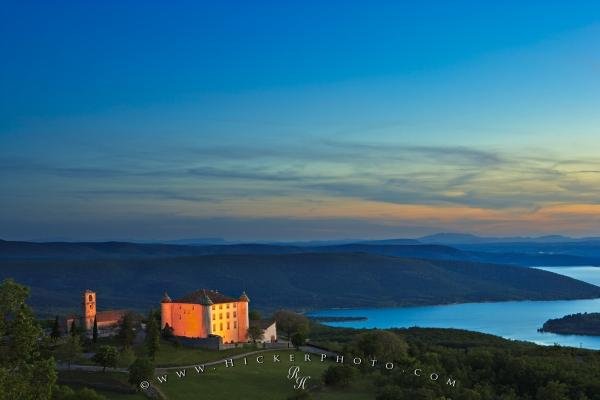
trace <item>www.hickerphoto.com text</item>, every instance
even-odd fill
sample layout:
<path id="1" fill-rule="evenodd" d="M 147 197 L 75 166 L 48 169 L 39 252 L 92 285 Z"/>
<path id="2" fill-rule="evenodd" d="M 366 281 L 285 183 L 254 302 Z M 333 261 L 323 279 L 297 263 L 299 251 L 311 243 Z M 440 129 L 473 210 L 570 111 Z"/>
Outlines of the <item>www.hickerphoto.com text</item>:
<path id="1" fill-rule="evenodd" d="M 382 361 L 375 359 L 364 359 L 360 357 L 347 357 L 340 355 L 328 355 L 324 353 L 312 354 L 314 353 L 304 353 L 303 357 L 299 357 L 295 354 L 290 354 L 286 357 L 279 354 L 274 354 L 270 356 L 260 355 L 253 357 L 231 358 L 215 363 L 197 365 L 175 371 L 175 376 L 179 379 L 186 378 L 188 369 L 193 369 L 196 374 L 202 374 L 208 370 L 215 370 L 219 366 L 223 367 L 227 369 L 243 366 L 263 364 L 267 362 L 278 363 L 300 363 L 334 361 L 337 364 L 344 364 L 359 367 L 364 365 L 374 368 L 381 368 L 389 371 L 400 369 L 403 374 L 409 374 L 436 382 L 440 382 L 449 386 L 456 387 L 457 381 L 451 377 L 442 377 L 439 373 L 430 371 L 425 371 L 420 368 L 403 368 L 402 366 L 390 361 Z M 167 382 L 168 378 L 168 373 L 156 376 L 155 380 L 160 384 Z"/>

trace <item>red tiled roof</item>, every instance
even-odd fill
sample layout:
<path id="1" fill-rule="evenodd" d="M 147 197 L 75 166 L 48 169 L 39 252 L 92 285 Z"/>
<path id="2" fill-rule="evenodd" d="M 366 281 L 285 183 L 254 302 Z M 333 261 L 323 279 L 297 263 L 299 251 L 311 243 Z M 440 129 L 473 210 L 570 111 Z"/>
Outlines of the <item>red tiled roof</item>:
<path id="1" fill-rule="evenodd" d="M 172 301 L 175 303 L 182 303 L 205 304 L 205 298 L 208 297 L 213 304 L 220 303 L 227 303 L 236 302 L 240 300 L 238 299 L 232 298 L 222 294 L 217 291 L 209 290 L 205 289 L 201 289 L 186 295 L 179 299 Z"/>
<path id="2" fill-rule="evenodd" d="M 263 319 L 259 320 L 251 320 L 250 322 L 250 326 L 258 326 L 262 329 L 264 330 L 268 328 L 274 323 L 275 323 L 275 320 L 271 319 Z"/>
<path id="3" fill-rule="evenodd" d="M 110 310 L 106 311 L 100 311 L 96 313 L 96 319 L 97 323 L 108 322 L 118 321 L 121 320 L 128 311 L 129 310 Z"/>

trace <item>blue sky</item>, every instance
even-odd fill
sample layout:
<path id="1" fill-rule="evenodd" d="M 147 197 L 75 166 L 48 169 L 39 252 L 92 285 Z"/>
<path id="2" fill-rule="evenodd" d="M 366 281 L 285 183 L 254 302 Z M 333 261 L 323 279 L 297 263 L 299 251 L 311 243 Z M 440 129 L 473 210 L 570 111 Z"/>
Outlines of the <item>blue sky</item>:
<path id="1" fill-rule="evenodd" d="M 214 236 L 232 239 L 297 239 L 401 237 L 451 230 L 493 235 L 561 233 L 575 235 L 597 234 L 600 221 L 600 8 L 599 2 L 418 2 L 343 2 L 186 2 L 175 5 L 158 2 L 7 2 L 0 15 L 0 216 L 0 237 L 8 239 L 55 238 L 84 239 L 153 239 Z"/>

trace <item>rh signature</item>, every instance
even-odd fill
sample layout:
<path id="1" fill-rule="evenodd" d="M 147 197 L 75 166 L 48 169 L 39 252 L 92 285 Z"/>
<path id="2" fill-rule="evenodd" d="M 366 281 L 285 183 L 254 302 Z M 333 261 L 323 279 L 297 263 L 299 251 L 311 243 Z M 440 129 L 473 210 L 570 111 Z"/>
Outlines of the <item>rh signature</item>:
<path id="1" fill-rule="evenodd" d="M 311 379 L 311 377 L 309 376 L 304 376 L 300 375 L 300 367 L 298 366 L 291 366 L 288 371 L 287 379 L 290 380 L 294 380 L 295 382 L 293 388 L 297 390 L 305 390 L 307 381 Z"/>

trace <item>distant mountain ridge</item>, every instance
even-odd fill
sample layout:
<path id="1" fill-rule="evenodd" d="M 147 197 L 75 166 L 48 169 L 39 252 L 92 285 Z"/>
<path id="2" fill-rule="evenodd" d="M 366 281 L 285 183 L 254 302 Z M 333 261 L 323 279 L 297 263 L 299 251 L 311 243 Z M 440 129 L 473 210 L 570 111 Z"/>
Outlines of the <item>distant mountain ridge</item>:
<path id="1" fill-rule="evenodd" d="M 118 259 L 141 258 L 161 258 L 182 256 L 252 254 L 296 254 L 316 252 L 325 253 L 365 253 L 388 256 L 440 260 L 457 260 L 530 266 L 600 265 L 600 243 L 591 242 L 543 243 L 488 243 L 447 245 L 435 244 L 392 244 L 396 243 L 415 243 L 394 240 L 315 246 L 299 246 L 279 244 L 236 244 L 194 245 L 117 242 L 69 242 L 41 243 L 0 241 L 0 259 L 33 259 L 37 258 L 66 259 Z"/>
<path id="2" fill-rule="evenodd" d="M 98 291 L 100 307 L 146 309 L 158 306 L 164 290 L 176 298 L 199 288 L 215 289 L 233 296 L 247 290 L 254 308 L 267 309 L 286 307 L 300 310 L 335 307 L 373 307 L 512 300 L 550 300 L 600 297 L 600 288 L 571 278 L 536 269 L 458 260 L 429 260 L 355 252 L 307 253 L 278 254 L 219 254 L 169 257 L 93 259 L 0 259 L 0 278 L 11 277 L 32 287 L 32 303 L 38 311 L 49 314 L 65 310 L 77 310 L 80 303 L 80 294 L 84 289 L 92 288 Z"/>
<path id="3" fill-rule="evenodd" d="M 590 237 L 576 238 L 560 235 L 549 235 L 534 237 L 484 237 L 466 233 L 439 233 L 431 235 L 424 236 L 417 239 L 417 241 L 421 243 L 454 244 L 471 244 L 494 243 L 554 243 L 577 242 L 598 241 L 600 244 L 600 237 Z"/>

